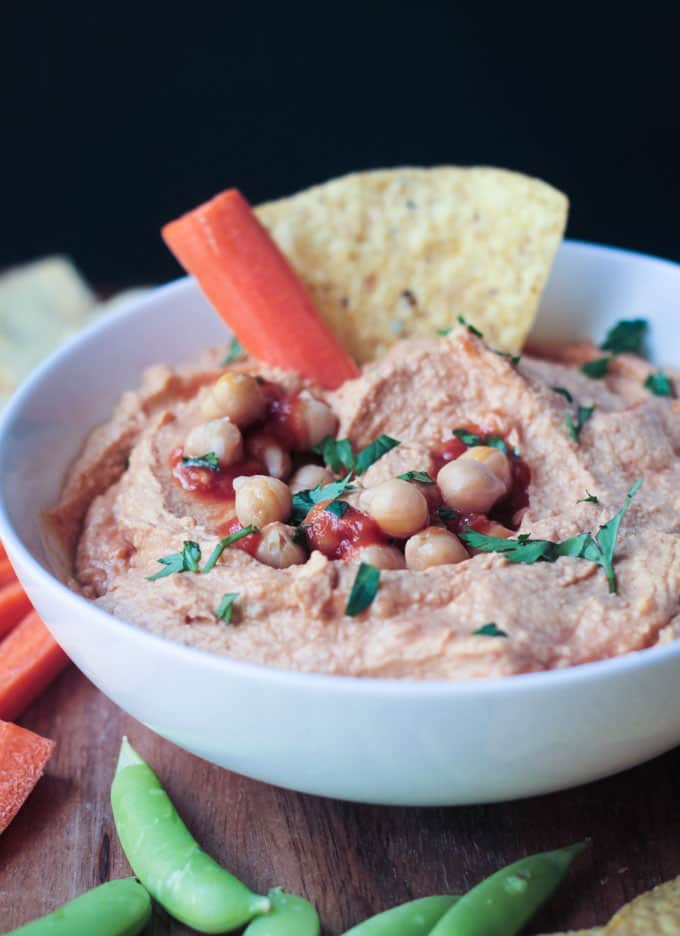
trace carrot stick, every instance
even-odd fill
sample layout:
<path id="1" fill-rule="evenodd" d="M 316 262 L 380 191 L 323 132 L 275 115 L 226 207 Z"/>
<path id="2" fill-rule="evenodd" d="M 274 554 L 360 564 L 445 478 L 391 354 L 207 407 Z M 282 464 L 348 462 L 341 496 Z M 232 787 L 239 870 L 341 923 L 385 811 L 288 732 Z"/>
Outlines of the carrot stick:
<path id="1" fill-rule="evenodd" d="M 30 600 L 19 583 L 15 582 L 0 589 L 0 639 L 14 628 L 31 610 Z"/>
<path id="2" fill-rule="evenodd" d="M 7 557 L 7 553 L 1 541 L 0 543 L 0 560 L 8 558 Z"/>
<path id="3" fill-rule="evenodd" d="M 10 562 L 9 559 L 0 559 L 0 588 L 15 581 L 16 581 L 16 575 Z"/>
<path id="4" fill-rule="evenodd" d="M 55 748 L 54 742 L 11 723 L 0 721 L 0 834 L 4 831 L 15 816 L 36 784 L 43 772 L 46 763 Z"/>
<path id="5" fill-rule="evenodd" d="M 0 644 L 0 719 L 13 720 L 20 716 L 26 707 L 45 690 L 48 685 L 68 664 L 69 659 L 36 612 L 32 610 Z"/>
<path id="6" fill-rule="evenodd" d="M 184 268 L 196 278 L 203 292 L 249 353 L 269 365 L 295 371 L 327 388 L 335 388 L 345 381 L 358 376 L 357 366 L 321 317 L 305 287 L 269 234 L 254 215 L 248 203 L 236 189 L 230 189 L 162 228 L 162 235 L 167 245 Z"/>

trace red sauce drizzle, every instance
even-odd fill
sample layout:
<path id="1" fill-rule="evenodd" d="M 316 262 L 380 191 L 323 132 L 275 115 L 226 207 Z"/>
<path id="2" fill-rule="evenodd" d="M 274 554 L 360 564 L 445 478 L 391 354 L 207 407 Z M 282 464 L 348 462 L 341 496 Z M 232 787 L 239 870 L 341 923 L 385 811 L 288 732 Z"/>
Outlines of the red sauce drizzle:
<path id="1" fill-rule="evenodd" d="M 318 550 L 331 559 L 346 558 L 362 547 L 376 544 L 381 545 L 388 543 L 389 539 L 371 517 L 350 505 L 343 516 L 339 517 L 324 508 L 331 502 L 327 501 L 314 506 L 305 519 L 307 538 L 311 548 Z"/>
<path id="2" fill-rule="evenodd" d="M 253 458 L 241 460 L 225 468 L 221 468 L 217 471 L 205 468 L 184 465 L 182 461 L 183 455 L 183 447 L 178 447 L 172 454 L 170 460 L 170 466 L 173 475 L 183 489 L 201 498 L 212 501 L 234 500 L 233 480 L 238 476 L 261 474 L 267 473 L 264 466 L 260 461 Z"/>
<path id="3" fill-rule="evenodd" d="M 307 440 L 307 431 L 299 391 L 292 394 L 285 394 L 281 388 L 276 387 L 276 391 L 269 391 L 268 396 L 270 400 L 266 422 L 266 429 L 288 450 L 305 448 Z M 270 387 L 275 387 L 272 383 Z M 263 390 L 266 385 L 262 385 Z"/>

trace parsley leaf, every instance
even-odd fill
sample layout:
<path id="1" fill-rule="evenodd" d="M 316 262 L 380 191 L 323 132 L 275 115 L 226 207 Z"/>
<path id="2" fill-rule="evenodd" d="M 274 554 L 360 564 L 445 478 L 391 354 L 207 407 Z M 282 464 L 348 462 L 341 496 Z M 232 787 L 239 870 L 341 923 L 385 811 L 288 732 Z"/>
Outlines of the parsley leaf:
<path id="1" fill-rule="evenodd" d="M 384 455 L 392 449 L 401 444 L 400 442 L 382 433 L 379 437 L 359 452 L 356 457 L 355 462 L 355 470 L 357 475 L 363 474 L 367 469 Z"/>
<path id="2" fill-rule="evenodd" d="M 649 390 L 655 395 L 663 397 L 674 397 L 673 386 L 668 376 L 662 371 L 659 371 L 654 374 L 649 374 L 644 383 L 644 387 Z"/>
<path id="3" fill-rule="evenodd" d="M 507 444 L 499 435 L 493 434 L 480 435 L 464 429 L 454 429 L 453 434 L 468 447 L 483 446 L 494 447 L 506 454 L 510 454 L 510 450 Z M 517 451 L 512 454 L 518 455 Z"/>
<path id="4" fill-rule="evenodd" d="M 192 467 L 206 468 L 214 472 L 219 472 L 220 468 L 219 460 L 218 459 L 214 452 L 210 452 L 200 457 L 183 457 L 182 462 L 183 466 Z"/>
<path id="5" fill-rule="evenodd" d="M 614 552 L 621 522 L 630 505 L 632 499 L 642 485 L 642 479 L 638 479 L 627 494 L 624 504 L 620 511 L 600 528 L 595 538 L 589 533 L 582 533 L 558 543 L 546 540 L 532 540 L 528 534 L 522 534 L 516 539 L 505 539 L 481 534 L 469 527 L 459 536 L 465 543 L 480 552 L 494 552 L 503 554 L 509 562 L 531 564 L 540 560 L 552 562 L 563 556 L 586 559 L 601 566 L 605 572 L 610 593 L 616 593 L 617 586 L 613 563 Z"/>
<path id="6" fill-rule="evenodd" d="M 259 532 L 257 527 L 250 525 L 239 530 L 227 537 L 219 541 L 201 571 L 206 573 L 212 570 L 221 556 L 225 549 L 246 536 Z"/>
<path id="7" fill-rule="evenodd" d="M 467 327 L 468 331 L 480 339 L 483 339 L 483 333 L 476 328 L 466 320 L 463 316 L 459 314 L 457 318 L 458 323 L 466 327 Z"/>
<path id="8" fill-rule="evenodd" d="M 354 466 L 354 456 L 349 439 L 335 439 L 329 435 L 314 447 L 313 451 L 321 455 L 324 462 L 334 473 L 339 473 L 342 466 L 348 471 L 352 470 Z"/>
<path id="9" fill-rule="evenodd" d="M 369 564 L 361 562 L 345 609 L 345 614 L 352 617 L 356 616 L 366 609 L 373 601 L 378 591 L 380 574 L 380 570 Z"/>
<path id="10" fill-rule="evenodd" d="M 608 372 L 609 364 L 613 357 L 613 355 L 609 355 L 583 364 L 580 368 L 581 372 L 593 379 L 602 379 Z"/>
<path id="11" fill-rule="evenodd" d="M 586 488 L 586 497 L 581 499 L 577 500 L 577 503 L 588 503 L 599 504 L 599 498 L 595 495 L 591 494 Z"/>
<path id="12" fill-rule="evenodd" d="M 492 349 L 495 354 L 502 357 L 507 359 L 513 366 L 518 364 L 522 356 L 518 354 L 517 355 L 507 352 L 499 350 Z"/>
<path id="13" fill-rule="evenodd" d="M 563 396 L 569 403 L 573 403 L 573 397 L 571 393 L 567 389 L 563 387 L 556 386 L 551 388 L 554 392 L 559 394 Z"/>
<path id="14" fill-rule="evenodd" d="M 595 410 L 595 404 L 588 407 L 578 406 L 575 423 L 571 413 L 567 413 L 565 421 L 571 437 L 576 443 L 579 443 L 581 432 L 585 424 Z"/>
<path id="15" fill-rule="evenodd" d="M 216 611 L 217 618 L 222 620 L 226 623 L 230 623 L 232 618 L 233 607 L 235 600 L 239 597 L 239 593 L 225 593 Z"/>
<path id="16" fill-rule="evenodd" d="M 342 479 L 323 486 L 319 485 L 312 489 L 303 490 L 292 495 L 292 511 L 290 523 L 296 525 L 303 521 L 311 508 L 322 501 L 328 500 L 333 501 L 345 493 L 349 493 L 356 489 L 350 484 L 351 472 Z"/>
<path id="17" fill-rule="evenodd" d="M 349 508 L 350 505 L 344 501 L 339 501 L 335 500 L 328 504 L 325 508 L 325 510 L 339 518 L 342 518 Z"/>
<path id="18" fill-rule="evenodd" d="M 425 484 L 434 484 L 434 481 L 426 471 L 412 470 L 397 476 L 400 479 L 407 481 L 413 481 Z"/>
<path id="19" fill-rule="evenodd" d="M 648 326 L 647 319 L 635 319 L 633 320 L 621 320 L 609 331 L 604 342 L 599 346 L 603 350 L 607 350 L 617 353 L 627 352 L 639 354 L 643 353 L 643 345 Z"/>
<path id="20" fill-rule="evenodd" d="M 231 341 L 228 353 L 223 362 L 222 363 L 223 367 L 244 356 L 245 352 L 242 346 L 235 336 Z"/>
<path id="21" fill-rule="evenodd" d="M 490 622 L 472 631 L 473 635 L 493 637 L 502 637 L 507 638 L 508 634 L 497 626 L 495 622 Z"/>
<path id="22" fill-rule="evenodd" d="M 455 520 L 459 516 L 458 511 L 452 508 L 446 506 L 442 506 L 437 509 L 437 513 L 441 520 L 442 520 L 446 523 L 448 521 Z"/>
<path id="23" fill-rule="evenodd" d="M 198 563 L 201 557 L 201 550 L 199 545 L 192 541 L 184 541 L 182 552 L 169 555 L 158 559 L 158 562 L 165 567 L 153 575 L 147 577 L 147 581 L 153 581 L 170 575 L 187 571 L 195 572 L 199 572 Z"/>
<path id="24" fill-rule="evenodd" d="M 441 337 L 446 337 L 451 333 L 452 329 L 451 327 L 447 327 L 445 328 L 441 328 L 436 330 L 438 335 L 443 336 Z"/>

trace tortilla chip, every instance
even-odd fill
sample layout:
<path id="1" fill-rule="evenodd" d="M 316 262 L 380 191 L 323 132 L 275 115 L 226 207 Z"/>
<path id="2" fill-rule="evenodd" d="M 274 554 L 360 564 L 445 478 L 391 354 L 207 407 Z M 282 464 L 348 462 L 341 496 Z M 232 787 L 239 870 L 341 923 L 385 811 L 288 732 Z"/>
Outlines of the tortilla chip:
<path id="1" fill-rule="evenodd" d="M 604 930 L 604 935 L 629 936 L 676 936 L 680 931 L 680 876 L 643 894 L 621 908 L 612 918 Z"/>
<path id="2" fill-rule="evenodd" d="M 360 363 L 376 358 L 401 337 L 430 336 L 455 324 L 459 314 L 480 330 L 491 347 L 515 353 L 520 350 L 535 318 L 538 302 L 566 223 L 568 204 L 565 195 L 539 180 L 508 171 L 489 168 L 440 167 L 431 169 L 405 168 L 352 174 L 257 208 L 257 214 L 307 284 L 321 312 L 345 346 Z"/>

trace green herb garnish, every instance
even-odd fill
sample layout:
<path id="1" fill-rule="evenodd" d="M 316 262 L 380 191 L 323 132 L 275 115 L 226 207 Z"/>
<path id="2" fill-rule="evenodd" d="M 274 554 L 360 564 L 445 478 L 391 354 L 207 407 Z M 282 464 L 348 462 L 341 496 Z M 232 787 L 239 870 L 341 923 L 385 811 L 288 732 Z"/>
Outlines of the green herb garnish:
<path id="1" fill-rule="evenodd" d="M 235 600 L 239 597 L 239 593 L 225 593 L 216 611 L 217 618 L 222 620 L 226 623 L 230 623 L 232 618 L 233 607 Z"/>
<path id="2" fill-rule="evenodd" d="M 225 366 L 244 356 L 245 354 L 244 349 L 236 337 L 231 340 L 228 353 L 223 362 L 221 366 Z"/>
<path id="3" fill-rule="evenodd" d="M 205 468 L 217 473 L 220 469 L 219 461 L 214 452 L 210 452 L 200 457 L 182 457 L 182 465 L 186 467 L 192 467 Z"/>
<path id="4" fill-rule="evenodd" d="M 559 543 L 546 540 L 532 540 L 528 534 L 522 534 L 516 539 L 507 539 L 494 537 L 479 533 L 468 527 L 459 537 L 473 548 L 481 552 L 494 552 L 501 553 L 512 563 L 530 564 L 540 560 L 552 562 L 563 556 L 586 559 L 601 566 L 605 572 L 610 593 L 616 593 L 617 586 L 613 563 L 613 558 L 620 525 L 622 519 L 629 507 L 632 499 L 642 485 L 642 479 L 638 479 L 627 494 L 623 507 L 614 517 L 600 527 L 595 537 L 588 533 L 583 533 Z"/>
<path id="5" fill-rule="evenodd" d="M 602 379 L 608 372 L 609 365 L 614 355 L 609 355 L 583 364 L 580 368 L 581 372 L 593 379 Z"/>
<path id="6" fill-rule="evenodd" d="M 451 333 L 452 329 L 451 327 L 449 327 L 445 328 L 437 329 L 437 334 L 443 337 L 446 337 Z"/>
<path id="7" fill-rule="evenodd" d="M 507 359 L 513 366 L 518 364 L 522 356 L 518 354 L 517 355 L 507 352 L 499 350 L 492 349 L 495 354 L 502 357 Z"/>
<path id="8" fill-rule="evenodd" d="M 599 499 L 596 495 L 590 494 L 586 488 L 586 497 L 581 499 L 577 500 L 577 503 L 588 503 L 599 504 Z"/>
<path id="9" fill-rule="evenodd" d="M 434 484 L 434 481 L 426 471 L 412 470 L 397 476 L 400 479 L 407 481 L 413 481 L 425 484 Z"/>
<path id="10" fill-rule="evenodd" d="M 648 327 L 648 320 L 640 319 L 621 320 L 608 332 L 605 341 L 599 346 L 603 350 L 609 350 L 616 354 L 625 352 L 638 354 L 642 354 L 644 341 Z"/>
<path id="11" fill-rule="evenodd" d="M 361 475 L 373 464 L 388 452 L 400 444 L 400 442 L 382 433 L 379 437 L 359 452 L 356 457 L 355 462 L 355 470 L 357 475 Z"/>
<path id="12" fill-rule="evenodd" d="M 334 501 L 345 493 L 349 493 L 356 489 L 349 483 L 353 473 L 349 472 L 343 479 L 328 484 L 324 486 L 318 485 L 314 488 L 305 490 L 295 493 L 292 497 L 292 511 L 290 523 L 296 525 L 303 521 L 313 506 L 325 500 Z"/>
<path id="13" fill-rule="evenodd" d="M 380 570 L 369 564 L 361 562 L 345 609 L 345 614 L 352 617 L 356 616 L 366 609 L 373 601 L 378 591 L 380 574 Z"/>
<path id="14" fill-rule="evenodd" d="M 495 622 L 490 622 L 478 628 L 472 632 L 473 635 L 493 637 L 502 637 L 507 638 L 508 634 L 497 626 Z"/>
<path id="15" fill-rule="evenodd" d="M 480 339 L 483 339 L 483 333 L 476 328 L 466 320 L 463 316 L 459 314 L 457 318 L 458 323 L 466 327 L 468 331 Z"/>
<path id="16" fill-rule="evenodd" d="M 449 507 L 442 506 L 437 509 L 437 513 L 440 519 L 446 522 L 457 519 L 459 515 L 458 511 L 454 509 Z"/>
<path id="17" fill-rule="evenodd" d="M 218 542 L 201 571 L 204 573 L 210 572 L 214 567 L 224 551 L 234 543 L 246 536 L 260 532 L 257 527 L 250 525 L 239 530 Z"/>
<path id="18" fill-rule="evenodd" d="M 325 508 L 325 510 L 339 518 L 342 518 L 349 508 L 350 505 L 344 501 L 339 501 L 335 500 L 328 504 Z"/>
<path id="19" fill-rule="evenodd" d="M 164 567 L 153 575 L 147 577 L 147 581 L 153 581 L 174 574 L 188 571 L 195 572 L 199 571 L 198 564 L 201 557 L 201 550 L 199 545 L 192 541 L 184 541 L 182 551 L 178 553 L 172 554 L 157 560 Z"/>
<path id="20" fill-rule="evenodd" d="M 507 444 L 499 435 L 493 434 L 480 435 L 464 429 L 454 429 L 453 434 L 468 447 L 485 446 L 496 448 L 506 454 L 510 454 L 510 450 Z M 517 451 L 513 451 L 513 454 L 518 455 Z"/>
<path id="21" fill-rule="evenodd" d="M 307 528 L 311 525 L 303 523 L 294 528 L 291 538 L 296 545 L 303 547 L 308 547 Z"/>
<path id="22" fill-rule="evenodd" d="M 663 397 L 674 397 L 673 386 L 668 376 L 662 371 L 657 372 L 649 375 L 644 382 L 644 387 L 649 390 L 655 395 Z"/>
<path id="23" fill-rule="evenodd" d="M 346 471 L 351 471 L 354 466 L 354 456 L 349 439 L 335 439 L 329 435 L 324 438 L 321 442 L 314 446 L 313 451 L 321 455 L 325 464 L 335 473 L 339 473 L 343 466 Z"/>
<path id="24" fill-rule="evenodd" d="M 592 415 L 595 409 L 595 404 L 588 407 L 578 406 L 575 423 L 571 413 L 567 413 L 565 421 L 571 437 L 576 443 L 579 443 L 581 432 L 585 424 Z"/>
<path id="25" fill-rule="evenodd" d="M 573 403 L 573 397 L 570 391 L 563 387 L 556 386 L 551 388 L 554 392 L 559 394 L 563 396 L 569 403 Z"/>

